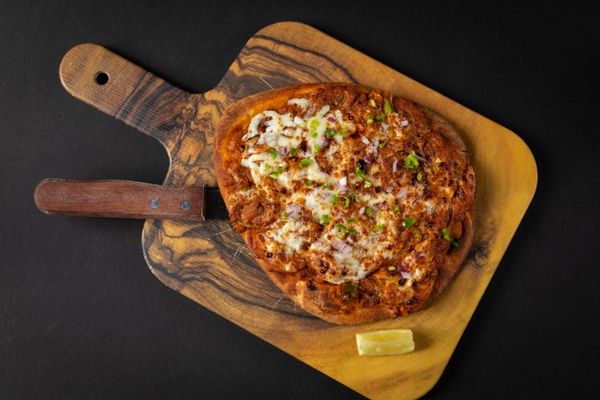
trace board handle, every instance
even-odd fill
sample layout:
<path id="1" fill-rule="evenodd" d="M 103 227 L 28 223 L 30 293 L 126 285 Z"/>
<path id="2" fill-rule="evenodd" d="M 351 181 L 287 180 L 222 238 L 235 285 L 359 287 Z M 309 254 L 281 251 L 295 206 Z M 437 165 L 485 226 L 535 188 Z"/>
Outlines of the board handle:
<path id="1" fill-rule="evenodd" d="M 36 205 L 43 213 L 76 216 L 147 219 L 154 218 L 164 218 L 188 221 L 204 221 L 205 204 L 204 199 L 204 186 L 170 187 L 131 181 L 114 180 L 79 181 L 49 178 L 41 181 L 36 188 L 34 196 Z"/>
<path id="2" fill-rule="evenodd" d="M 62 85 L 74 97 L 120 120 L 157 139 L 166 146 L 169 139 L 165 126 L 180 112 L 176 108 L 187 101 L 190 94 L 174 86 L 162 79 L 101 46 L 89 43 L 84 43 L 71 48 L 62 59 L 59 70 Z"/>

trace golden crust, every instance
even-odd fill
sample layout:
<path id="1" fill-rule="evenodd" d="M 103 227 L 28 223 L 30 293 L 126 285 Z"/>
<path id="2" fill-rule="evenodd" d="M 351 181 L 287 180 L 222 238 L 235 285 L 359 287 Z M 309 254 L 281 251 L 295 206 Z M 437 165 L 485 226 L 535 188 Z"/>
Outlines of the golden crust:
<path id="1" fill-rule="evenodd" d="M 355 300 L 348 302 L 339 286 L 315 278 L 311 268 L 299 268 L 291 272 L 284 272 L 275 268 L 273 261 L 267 259 L 263 243 L 257 236 L 254 226 L 266 225 L 277 216 L 267 212 L 254 213 L 253 219 L 231 221 L 242 236 L 261 267 L 279 288 L 304 310 L 327 321 L 338 324 L 362 324 L 395 317 L 419 310 L 429 304 L 440 295 L 464 261 L 472 244 L 474 231 L 472 215 L 473 192 L 466 189 L 467 203 L 462 221 L 457 229 L 461 234 L 459 247 L 449 252 L 428 279 L 421 284 L 409 302 L 403 301 L 394 306 L 390 306 L 393 300 L 377 303 Z M 231 215 L 234 210 L 229 200 L 240 187 L 240 181 L 249 181 L 249 176 L 244 177 L 239 168 L 241 153 L 239 146 L 240 138 L 253 116 L 267 109 L 277 110 L 285 106 L 290 98 L 309 96 L 319 91 L 338 89 L 368 93 L 371 89 L 357 85 L 324 83 L 301 85 L 268 92 L 248 97 L 228 108 L 217 129 L 214 147 L 214 155 L 216 176 L 222 196 Z M 466 159 L 466 147 L 459 134 L 449 123 L 436 114 L 404 99 L 399 99 L 402 104 L 417 113 L 421 113 L 423 117 L 417 117 L 418 122 L 445 139 L 444 145 L 451 151 Z M 372 277 L 368 283 L 378 290 L 377 285 L 384 285 L 384 280 Z M 474 180 L 471 167 L 467 165 L 465 174 L 471 173 L 466 179 L 470 179 L 474 191 Z M 255 209 L 263 206 L 258 199 L 256 205 L 251 202 L 246 207 Z M 235 213 L 238 219 L 240 213 Z"/>

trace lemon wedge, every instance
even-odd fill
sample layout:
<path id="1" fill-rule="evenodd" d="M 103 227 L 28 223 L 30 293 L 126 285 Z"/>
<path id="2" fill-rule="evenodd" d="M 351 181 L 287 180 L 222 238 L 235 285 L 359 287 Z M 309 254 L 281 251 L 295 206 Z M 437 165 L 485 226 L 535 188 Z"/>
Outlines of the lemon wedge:
<path id="1" fill-rule="evenodd" d="M 357 348 L 360 356 L 365 355 L 369 356 L 388 355 L 402 354 L 414 351 L 415 345 L 413 339 L 413 334 L 411 329 L 393 329 L 391 330 L 384 330 L 360 333 L 356 333 Z"/>

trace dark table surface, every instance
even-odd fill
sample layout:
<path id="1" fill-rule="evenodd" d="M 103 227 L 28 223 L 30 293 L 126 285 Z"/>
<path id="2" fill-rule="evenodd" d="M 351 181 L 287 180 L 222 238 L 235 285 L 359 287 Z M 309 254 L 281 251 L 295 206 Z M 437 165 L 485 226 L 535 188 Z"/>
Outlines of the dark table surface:
<path id="1" fill-rule="evenodd" d="M 0 397 L 4 399 L 107 398 L 271 398 L 275 399 L 355 398 L 359 395 L 165 287 L 146 268 L 140 246 L 141 221 L 89 219 L 45 216 L 35 209 L 32 198 L 34 187 L 44 177 L 83 179 L 125 179 L 161 183 L 169 162 L 159 144 L 67 95 L 58 81 L 58 64 L 68 48 L 85 41 L 102 44 L 189 91 L 204 91 L 215 85 L 247 39 L 260 28 L 275 21 L 292 20 L 306 22 L 517 132 L 530 146 L 538 162 L 539 182 L 536 196 L 443 375 L 427 398 L 575 398 L 590 392 L 599 371 L 600 251 L 598 125 L 593 116 L 598 112 L 598 67 L 600 44 L 597 17 L 589 6 L 573 5 L 552 8 L 496 2 L 493 8 L 415 2 L 391 5 L 383 2 L 335 3 L 305 1 L 300 5 L 277 2 L 194 2 L 166 1 L 134 6 L 133 2 L 2 2 L 0 9 L 0 203 Z"/>

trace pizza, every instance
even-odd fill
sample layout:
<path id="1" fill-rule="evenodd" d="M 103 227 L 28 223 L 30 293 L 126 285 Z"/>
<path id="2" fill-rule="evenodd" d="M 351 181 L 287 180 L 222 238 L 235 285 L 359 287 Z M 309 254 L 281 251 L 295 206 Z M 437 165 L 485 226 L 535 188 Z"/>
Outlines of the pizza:
<path id="1" fill-rule="evenodd" d="M 251 96 L 228 108 L 217 129 L 214 148 L 216 177 L 233 226 L 241 235 L 261 267 L 274 283 L 301 308 L 322 319 L 336 324 L 361 324 L 405 315 L 427 306 L 441 293 L 465 259 L 472 242 L 475 178 L 464 143 L 455 129 L 440 116 L 411 101 L 382 91 L 351 84 L 322 83 L 295 86 Z"/>

